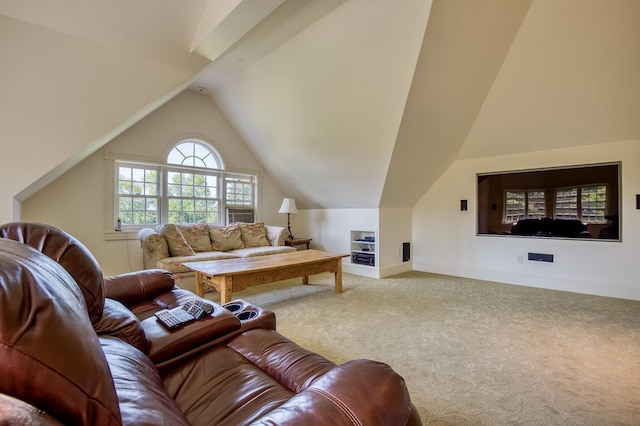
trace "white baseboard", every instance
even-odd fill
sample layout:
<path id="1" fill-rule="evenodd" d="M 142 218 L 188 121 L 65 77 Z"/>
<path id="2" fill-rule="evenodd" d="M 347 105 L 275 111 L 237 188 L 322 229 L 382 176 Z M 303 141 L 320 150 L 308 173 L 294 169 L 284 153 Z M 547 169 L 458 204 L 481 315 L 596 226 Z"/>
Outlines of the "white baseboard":
<path id="1" fill-rule="evenodd" d="M 606 283 L 581 280 L 575 280 L 559 277 L 552 278 L 539 276 L 469 268 L 462 268 L 446 265 L 439 265 L 422 262 L 413 262 L 413 269 L 417 271 L 428 272 L 503 283 L 570 292 L 600 296 L 634 300 L 640 300 L 640 289 L 622 284 Z"/>
<path id="2" fill-rule="evenodd" d="M 356 264 L 349 262 L 343 262 L 343 272 L 367 277 L 372 278 L 380 278 L 380 272 L 378 268 L 370 266 Z"/>
<path id="3" fill-rule="evenodd" d="M 384 278 L 413 270 L 412 262 L 405 262 L 401 264 L 383 268 L 379 268 L 347 262 L 343 263 L 343 272 L 373 278 Z"/>

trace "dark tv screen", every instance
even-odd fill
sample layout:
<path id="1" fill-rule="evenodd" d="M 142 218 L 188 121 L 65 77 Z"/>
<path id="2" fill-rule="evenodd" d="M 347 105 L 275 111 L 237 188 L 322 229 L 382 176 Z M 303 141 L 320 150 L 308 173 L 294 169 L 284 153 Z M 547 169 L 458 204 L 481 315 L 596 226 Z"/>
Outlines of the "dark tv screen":
<path id="1" fill-rule="evenodd" d="M 495 235 L 513 237 L 581 239 L 620 241 L 621 230 L 620 203 L 620 163 L 598 164 L 567 166 L 560 168 L 483 173 L 477 174 L 477 235 Z"/>

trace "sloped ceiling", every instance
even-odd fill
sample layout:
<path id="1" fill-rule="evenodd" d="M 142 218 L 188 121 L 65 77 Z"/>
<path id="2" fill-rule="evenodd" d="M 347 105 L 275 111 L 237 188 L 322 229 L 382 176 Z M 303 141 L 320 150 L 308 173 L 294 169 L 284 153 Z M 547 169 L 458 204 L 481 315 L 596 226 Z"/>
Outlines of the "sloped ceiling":
<path id="1" fill-rule="evenodd" d="M 413 205 L 454 160 L 640 138 L 640 3 L 636 0 L 405 0 L 392 2 L 387 0 L 60 0 L 52 3 L 38 0 L 3 0 L 0 4 L 0 62 L 3 68 L 1 110 L 4 130 L 17 144 L 46 154 L 34 161 L 35 170 L 13 170 L 0 186 L 0 194 L 13 196 L 26 187 L 32 191 L 59 175 L 108 141 L 116 129 L 122 130 L 184 87 L 206 88 L 277 184 L 303 208 L 368 208 Z M 88 109 L 92 97 L 101 101 Z M 38 68 L 38 51 L 44 59 Z"/>
<path id="2" fill-rule="evenodd" d="M 483 105 L 458 157 L 462 159 L 635 139 L 640 135 L 640 2 L 634 0 L 590 1 L 534 1 Z"/>
<path id="3" fill-rule="evenodd" d="M 640 2 L 633 0 L 565 0 L 560 2 L 543 0 L 446 0 L 422 1 L 350 0 L 276 50 L 235 75 L 228 83 L 215 89 L 213 97 L 285 192 L 309 208 L 363 208 L 412 206 L 455 160 L 639 138 L 640 130 Z"/>
<path id="4" fill-rule="evenodd" d="M 380 207 L 403 207 L 413 205 L 456 158 L 510 48 L 530 5 L 530 1 L 498 1 L 477 2 L 461 1 L 435 1 L 432 7 L 421 51 L 388 170 L 380 203 Z"/>

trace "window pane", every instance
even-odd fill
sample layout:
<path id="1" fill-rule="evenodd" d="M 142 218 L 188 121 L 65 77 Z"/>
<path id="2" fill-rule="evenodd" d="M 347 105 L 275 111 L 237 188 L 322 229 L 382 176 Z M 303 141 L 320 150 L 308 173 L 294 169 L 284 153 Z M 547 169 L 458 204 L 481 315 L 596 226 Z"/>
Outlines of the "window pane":
<path id="1" fill-rule="evenodd" d="M 121 212 L 120 218 L 121 220 L 121 224 L 133 224 L 132 213 L 130 212 Z"/>
<path id="2" fill-rule="evenodd" d="M 135 182 L 144 182 L 145 180 L 145 170 L 143 169 L 134 168 L 133 170 L 132 168 L 132 180 Z"/>
<path id="3" fill-rule="evenodd" d="M 119 183 L 119 193 L 122 194 L 131 194 L 132 192 L 131 188 L 132 184 L 131 181 L 125 181 L 121 180 Z"/>
<path id="4" fill-rule="evenodd" d="M 155 183 L 148 183 L 145 185 L 145 189 L 144 194 L 154 196 L 158 194 L 157 187 L 159 186 Z"/>
<path id="5" fill-rule="evenodd" d="M 157 211 L 158 206 L 158 202 L 157 199 L 151 198 L 147 198 L 146 201 L 146 210 L 151 211 Z"/>
<path id="6" fill-rule="evenodd" d="M 133 198 L 133 210 L 144 211 L 146 203 L 144 198 L 139 198 L 135 197 L 137 198 Z"/>
<path id="7" fill-rule="evenodd" d="M 145 219 L 145 223 L 157 223 L 158 219 L 157 218 L 157 213 L 153 212 L 147 212 L 144 221 Z"/>
<path id="8" fill-rule="evenodd" d="M 606 185 L 599 185 L 597 186 L 581 187 L 581 213 L 583 222 L 592 223 L 602 223 L 606 222 L 605 218 L 606 204 Z"/>
<path id="9" fill-rule="evenodd" d="M 250 177 L 227 177 L 225 181 L 226 191 L 226 201 L 228 205 L 241 206 L 253 206 L 253 179 Z"/>
<path id="10" fill-rule="evenodd" d="M 119 196 L 119 209 L 121 210 L 128 211 L 132 209 L 132 198 L 130 197 L 121 196 L 120 198 Z"/>
<path id="11" fill-rule="evenodd" d="M 180 196 L 181 188 L 182 187 L 178 184 L 168 184 L 167 189 L 168 195 L 171 196 Z"/>
<path id="12" fill-rule="evenodd" d="M 546 216 L 545 199 L 545 195 L 544 191 L 531 191 L 527 193 L 527 209 L 526 216 L 529 218 L 542 218 Z"/>
<path id="13" fill-rule="evenodd" d="M 577 188 L 567 188 L 565 189 L 558 189 L 556 193 L 556 218 L 565 219 L 578 219 L 577 208 Z"/>
<path id="14" fill-rule="evenodd" d="M 144 183 L 142 182 L 133 182 L 131 186 L 131 193 L 136 195 L 143 194 L 144 192 Z"/>
<path id="15" fill-rule="evenodd" d="M 506 198 L 505 202 L 506 208 L 505 222 L 510 223 L 516 222 L 520 219 L 525 217 L 525 195 L 524 191 L 506 191 Z"/>

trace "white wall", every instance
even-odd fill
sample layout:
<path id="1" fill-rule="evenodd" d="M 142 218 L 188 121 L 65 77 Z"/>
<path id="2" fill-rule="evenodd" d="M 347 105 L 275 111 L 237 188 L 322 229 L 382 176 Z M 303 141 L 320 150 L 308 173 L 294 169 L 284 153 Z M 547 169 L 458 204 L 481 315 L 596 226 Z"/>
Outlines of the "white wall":
<path id="1" fill-rule="evenodd" d="M 402 262 L 402 243 L 411 241 L 411 208 L 386 208 L 382 209 L 317 209 L 299 210 L 299 214 L 293 215 L 291 220 L 292 231 L 296 237 L 306 237 L 313 238 L 311 248 L 337 253 L 350 254 L 351 246 L 351 231 L 356 230 L 376 232 L 377 240 L 377 263 L 375 268 L 363 265 L 351 264 L 349 256 L 343 260 L 344 272 L 352 273 L 376 278 L 380 278 L 411 270 L 412 262 Z"/>
<path id="2" fill-rule="evenodd" d="M 637 278 L 637 254 L 640 248 L 640 212 L 635 209 L 635 194 L 640 194 L 640 139 L 613 143 L 466 160 L 456 161 L 418 202 L 413 211 L 413 265 L 416 270 L 455 275 L 537 287 L 640 300 L 640 283 Z M 622 161 L 622 242 L 594 240 L 556 240 L 476 235 L 476 173 L 616 161 Z M 549 253 L 554 255 L 554 263 L 526 261 L 528 252 Z M 459 207 L 461 198 L 469 201 L 468 211 L 462 213 Z M 519 255 L 524 255 L 523 264 L 517 261 Z"/>
<path id="3" fill-rule="evenodd" d="M 296 237 L 304 237 L 313 238 L 311 248 L 342 254 L 350 254 L 350 230 L 364 230 L 378 232 L 379 222 L 379 209 L 309 209 L 307 210 L 299 210 L 298 214 L 292 216 L 291 223 L 292 231 Z M 367 266 L 351 264 L 349 256 L 343 259 L 343 271 L 376 278 L 379 278 L 379 269 Z"/>
<path id="4" fill-rule="evenodd" d="M 114 49 L 0 15 L 0 51 L 2 74 L 0 81 L 0 123 L 4 163 L 0 175 L 0 224 L 19 218 L 19 205 L 14 206 L 12 200 L 39 180 L 65 166 L 67 162 L 86 157 L 105 135 L 112 132 L 125 121 L 151 105 L 191 77 L 193 73 L 136 56 L 124 50 Z"/>
<path id="5" fill-rule="evenodd" d="M 411 270 L 413 267 L 412 261 L 406 262 L 402 262 L 402 245 L 405 241 L 411 243 L 412 233 L 412 208 L 381 208 L 379 212 L 380 220 L 380 227 L 378 241 L 380 277 L 385 277 Z"/>
<path id="6" fill-rule="evenodd" d="M 108 194 L 106 189 L 108 180 L 106 152 L 115 152 L 119 159 L 146 159 L 161 162 L 169 146 L 181 138 L 191 136 L 200 136 L 213 143 L 223 157 L 227 170 L 248 171 L 262 174 L 260 164 L 226 120 L 209 97 L 190 91 L 185 91 L 116 138 L 102 149 L 89 157 L 23 203 L 22 210 L 22 220 L 42 222 L 57 226 L 73 235 L 85 244 L 97 258 L 105 275 L 109 275 L 142 269 L 142 259 L 140 247 L 135 235 L 129 235 L 130 240 L 106 240 L 105 227 Z M 277 213 L 283 197 L 281 190 L 274 184 L 269 176 L 263 174 L 259 190 L 261 221 L 282 225 L 282 215 Z"/>

